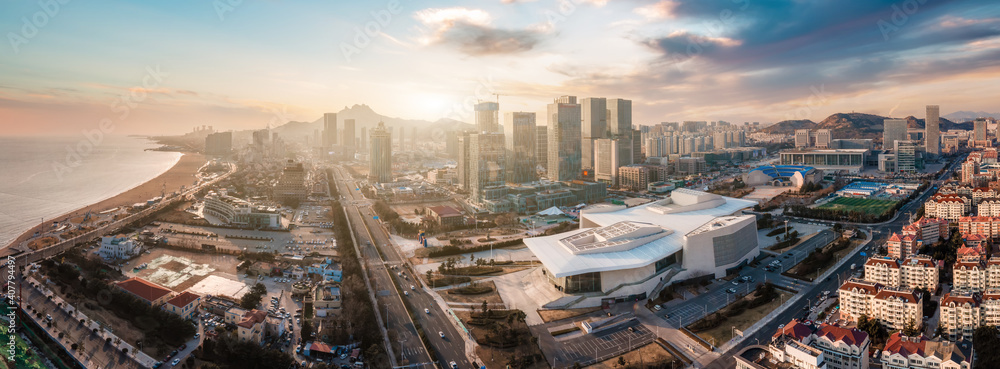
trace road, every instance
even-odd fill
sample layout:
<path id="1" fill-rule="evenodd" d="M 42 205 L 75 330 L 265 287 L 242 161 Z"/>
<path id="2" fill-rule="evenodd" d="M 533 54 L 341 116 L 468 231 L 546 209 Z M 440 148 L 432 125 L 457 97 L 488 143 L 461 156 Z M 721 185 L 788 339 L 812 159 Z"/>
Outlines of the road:
<path id="1" fill-rule="evenodd" d="M 780 325 L 785 324 L 793 318 L 801 318 L 805 312 L 804 308 L 811 304 L 816 302 L 815 296 L 825 291 L 836 291 L 842 282 L 848 278 L 852 272 L 851 265 L 855 264 L 860 267 L 868 259 L 859 252 L 847 256 L 848 261 L 843 263 L 829 278 L 809 284 L 805 284 L 801 291 L 805 297 L 792 304 L 775 318 L 755 333 L 746 337 L 741 345 L 737 345 L 732 349 L 710 364 L 707 368 L 733 368 L 735 364 L 728 356 L 737 352 L 747 345 L 770 342 L 770 338 Z M 939 177 L 931 182 L 930 188 L 912 201 L 904 205 L 893 219 L 884 223 L 869 226 L 868 231 L 873 233 L 873 238 L 866 250 L 866 254 L 870 256 L 875 247 L 881 246 L 892 233 L 901 231 L 902 227 L 909 224 L 909 218 L 903 214 L 915 214 L 927 199 L 935 193 L 937 188 L 943 181 L 948 179 L 964 160 L 964 156 L 955 159 Z M 807 220 L 811 222 L 832 225 L 838 222 Z M 760 268 L 746 268 L 745 273 L 760 271 Z M 761 268 L 766 264 L 761 262 Z"/>
<path id="2" fill-rule="evenodd" d="M 333 171 L 339 194 L 345 197 L 342 201 L 355 232 L 364 261 L 368 265 L 380 307 L 376 310 L 384 315 L 390 328 L 398 331 L 401 347 L 402 362 L 416 363 L 435 361 L 442 367 L 448 367 L 448 363 L 454 361 L 462 368 L 473 368 L 472 364 L 466 359 L 464 341 L 449 319 L 448 313 L 441 310 L 431 296 L 421 290 L 417 277 L 411 274 L 411 270 L 404 267 L 405 263 L 397 249 L 391 245 L 390 238 L 386 230 L 376 218 L 370 201 L 365 199 L 348 172 L 340 167 L 335 167 Z M 405 297 L 414 308 L 418 324 L 422 327 L 430 342 L 436 355 L 432 360 L 424 349 L 402 301 Z M 407 292 L 408 296 L 397 290 L 394 281 Z M 439 332 L 446 334 L 444 340 L 439 336 Z M 424 313 L 423 309 L 428 309 L 430 313 Z M 404 277 L 399 276 L 400 271 Z"/>

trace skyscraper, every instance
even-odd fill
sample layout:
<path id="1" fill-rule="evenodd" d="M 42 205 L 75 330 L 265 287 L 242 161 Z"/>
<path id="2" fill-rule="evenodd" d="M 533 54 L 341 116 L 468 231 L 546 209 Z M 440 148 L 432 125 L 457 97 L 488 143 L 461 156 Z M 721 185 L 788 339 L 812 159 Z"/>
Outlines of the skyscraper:
<path id="1" fill-rule="evenodd" d="M 478 133 L 500 133 L 499 120 L 499 104 L 496 102 L 480 102 L 474 105 L 476 121 L 476 125 Z"/>
<path id="2" fill-rule="evenodd" d="M 469 135 L 469 150 L 470 154 L 469 173 L 470 197 L 477 203 L 482 203 L 486 201 L 493 201 L 502 200 L 505 195 L 505 172 L 504 137 L 502 133 L 491 133 L 487 132 Z"/>
<path id="3" fill-rule="evenodd" d="M 535 180 L 535 151 L 536 115 L 532 112 L 509 112 L 505 114 L 504 128 L 505 151 L 507 174 L 506 181 L 513 183 L 531 182 Z"/>
<path id="4" fill-rule="evenodd" d="M 355 144 L 355 119 L 345 119 L 344 122 L 342 144 L 345 148 L 347 150 L 352 154 L 354 150 Z"/>
<path id="5" fill-rule="evenodd" d="M 982 118 L 978 118 L 974 120 L 974 136 L 973 140 L 980 141 L 986 140 L 987 136 L 987 123 L 986 119 Z"/>
<path id="6" fill-rule="evenodd" d="M 460 132 L 458 136 L 458 163 L 457 167 L 458 183 L 458 187 L 468 191 L 469 189 L 470 151 L 470 132 Z"/>
<path id="7" fill-rule="evenodd" d="M 205 154 L 209 156 L 226 156 L 232 153 L 232 132 L 218 132 L 216 133 L 212 133 L 206 136 L 205 143 Z"/>
<path id="8" fill-rule="evenodd" d="M 925 140 L 925 151 L 930 154 L 940 154 L 940 137 L 939 116 L 940 110 L 938 105 L 926 105 L 925 128 L 925 132 L 924 136 Z"/>
<path id="9" fill-rule="evenodd" d="M 548 141 L 547 136 L 548 126 L 536 126 L 536 138 L 535 142 L 536 148 L 535 160 L 536 164 L 542 166 L 543 168 L 547 168 L 548 160 Z"/>
<path id="10" fill-rule="evenodd" d="M 365 127 L 361 127 L 360 132 L 360 150 L 364 150 L 367 149 L 367 144 L 369 139 L 367 135 L 367 128 Z"/>
<path id="11" fill-rule="evenodd" d="M 581 107 L 576 103 L 576 96 L 563 96 L 547 106 L 548 124 L 547 138 L 548 142 L 548 153 L 547 176 L 550 180 L 559 181 L 569 181 L 577 178 L 581 173 L 582 168 L 581 147 Z"/>
<path id="12" fill-rule="evenodd" d="M 631 139 L 632 121 L 632 101 L 624 99 L 614 98 L 607 100 L 607 125 L 612 137 Z"/>
<path id="13" fill-rule="evenodd" d="M 369 181 L 380 183 L 392 182 L 392 147 L 391 132 L 385 127 L 384 122 L 380 121 L 377 127 L 371 131 L 369 177 Z"/>
<path id="14" fill-rule="evenodd" d="M 620 167 L 631 164 L 632 159 L 631 140 L 626 140 L 611 138 L 599 139 L 594 141 L 594 170 L 595 180 L 606 184 L 610 187 L 618 187 L 618 171 Z"/>
<path id="15" fill-rule="evenodd" d="M 324 124 L 323 139 L 322 146 L 328 148 L 338 143 L 337 138 L 337 113 L 324 113 Z"/>
<path id="16" fill-rule="evenodd" d="M 905 120 L 897 119 L 884 119 L 883 146 L 884 149 L 895 149 L 894 141 L 908 140 L 907 123 Z"/>
<path id="17" fill-rule="evenodd" d="M 607 113 L 607 99 L 603 98 L 585 98 L 581 100 L 581 116 L 582 120 L 581 133 L 582 137 L 581 148 L 581 165 L 582 169 L 594 169 L 594 150 L 593 141 L 602 138 L 607 138 L 608 130 Z"/>

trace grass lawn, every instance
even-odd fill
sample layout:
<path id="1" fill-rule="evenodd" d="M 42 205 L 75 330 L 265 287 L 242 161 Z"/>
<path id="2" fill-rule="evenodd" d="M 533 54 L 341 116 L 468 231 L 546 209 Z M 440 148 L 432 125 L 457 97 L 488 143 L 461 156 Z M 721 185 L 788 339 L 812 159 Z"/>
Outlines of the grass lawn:
<path id="1" fill-rule="evenodd" d="M 748 309 L 739 315 L 730 317 L 720 326 L 704 331 L 696 333 L 701 337 L 712 344 L 714 341 L 715 346 L 721 346 L 730 340 L 733 336 L 732 327 L 734 326 L 740 330 L 745 330 L 755 323 L 761 320 L 768 314 L 780 305 L 783 301 L 787 301 L 794 294 L 779 290 L 777 292 L 783 297 L 771 301 L 765 304 L 752 309 Z"/>
<path id="2" fill-rule="evenodd" d="M 622 355 L 629 366 L 634 365 L 638 367 L 639 364 L 649 365 L 654 364 L 668 364 L 675 359 L 672 355 L 656 343 L 651 343 L 629 352 Z M 619 369 L 617 356 L 613 358 L 587 367 L 594 369 Z"/>
<path id="3" fill-rule="evenodd" d="M 490 287 L 491 288 L 490 292 L 481 294 L 468 295 L 457 293 L 450 293 L 458 288 L 446 291 L 446 293 L 442 293 L 441 296 L 444 300 L 451 302 L 470 303 L 480 303 L 484 300 L 490 303 L 502 303 L 503 301 L 499 294 L 496 291 L 494 281 L 488 281 L 484 282 L 480 282 L 481 285 Z"/>
<path id="4" fill-rule="evenodd" d="M 886 213 L 898 202 L 893 200 L 886 200 L 859 198 L 840 197 L 818 207 L 820 209 L 829 209 L 847 212 L 853 211 L 862 212 L 872 215 L 880 215 Z"/>
<path id="5" fill-rule="evenodd" d="M 16 369 L 43 369 L 47 368 L 39 357 L 39 354 L 31 352 L 26 342 L 18 336 L 15 336 L 16 346 L 15 350 L 16 352 L 14 361 Z M 9 342 L 8 329 L 9 329 L 5 321 L 4 324 L 0 326 L 0 340 L 6 344 Z M 0 360 L 0 368 L 8 368 L 4 361 L 5 360 Z"/>

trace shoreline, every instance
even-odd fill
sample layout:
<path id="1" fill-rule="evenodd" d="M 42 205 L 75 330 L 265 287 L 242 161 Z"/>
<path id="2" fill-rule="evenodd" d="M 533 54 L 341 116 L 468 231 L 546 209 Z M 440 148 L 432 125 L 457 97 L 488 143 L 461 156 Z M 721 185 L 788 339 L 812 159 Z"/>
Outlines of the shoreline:
<path id="1" fill-rule="evenodd" d="M 9 253 L 12 248 L 30 239 L 34 233 L 43 231 L 50 227 L 52 221 L 65 219 L 84 215 L 88 211 L 96 213 L 109 209 L 122 206 L 130 206 L 138 202 L 143 202 L 160 194 L 165 182 L 167 193 L 179 190 L 182 185 L 189 188 L 193 185 L 196 173 L 207 161 L 202 153 L 183 153 L 174 165 L 161 174 L 143 183 L 108 198 L 49 219 L 34 226 L 22 233 L 9 243 L 3 246 L 4 254 Z"/>

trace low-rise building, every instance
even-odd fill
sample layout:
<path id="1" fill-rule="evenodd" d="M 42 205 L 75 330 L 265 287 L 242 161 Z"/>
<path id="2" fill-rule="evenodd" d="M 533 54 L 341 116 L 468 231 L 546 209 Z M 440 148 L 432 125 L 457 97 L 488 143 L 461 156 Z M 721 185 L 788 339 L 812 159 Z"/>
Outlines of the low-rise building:
<path id="1" fill-rule="evenodd" d="M 323 317 L 336 314 L 341 308 L 341 292 L 339 285 L 326 283 L 316 285 L 313 291 L 313 307 L 316 316 Z"/>
<path id="2" fill-rule="evenodd" d="M 464 217 L 460 211 L 450 206 L 435 206 L 427 208 L 428 214 L 433 220 L 441 225 L 460 225 L 465 223 Z"/>
<path id="3" fill-rule="evenodd" d="M 898 259 L 902 259 L 906 257 L 917 253 L 924 243 L 914 235 L 900 235 L 894 232 L 889 238 L 887 242 L 888 256 Z"/>
<path id="4" fill-rule="evenodd" d="M 960 234 L 964 237 L 975 234 L 985 236 L 994 239 L 1000 238 L 1000 217 L 991 217 L 970 216 L 966 217 L 961 217 L 958 221 L 958 227 Z"/>
<path id="5" fill-rule="evenodd" d="M 332 260 L 332 258 L 327 257 L 322 262 L 313 264 L 308 267 L 308 273 L 321 277 L 325 281 L 334 282 L 338 283 L 342 281 L 342 271 L 339 265 Z"/>
<path id="6" fill-rule="evenodd" d="M 891 257 L 883 257 L 873 256 L 867 260 L 864 266 L 864 281 L 879 283 L 886 286 L 900 286 L 901 282 L 901 269 L 898 261 Z"/>
<path id="7" fill-rule="evenodd" d="M 136 240 L 125 235 L 120 234 L 115 236 L 107 236 L 101 237 L 101 245 L 98 252 L 101 257 L 107 261 L 122 260 L 131 258 L 138 255 L 141 251 L 140 244 Z"/>
<path id="8" fill-rule="evenodd" d="M 851 329 L 825 324 L 815 326 L 803 323 L 796 319 L 792 320 L 781 328 L 772 336 L 772 340 L 780 340 L 789 338 L 822 351 L 825 357 L 825 362 L 830 369 L 867 369 L 869 365 L 869 351 L 871 343 L 866 332 L 855 329 Z"/>
<path id="9" fill-rule="evenodd" d="M 137 277 L 133 277 L 121 282 L 116 283 L 116 286 L 122 290 L 136 297 L 150 306 L 160 306 L 169 299 L 173 291 L 164 287 Z"/>
<path id="10" fill-rule="evenodd" d="M 973 347 L 970 341 L 962 341 L 953 343 L 940 338 L 932 340 L 922 336 L 916 337 L 909 337 L 897 332 L 890 336 L 880 357 L 884 369 L 972 369 Z"/>
<path id="11" fill-rule="evenodd" d="M 949 239 L 950 235 L 948 228 L 949 224 L 948 220 L 924 217 L 911 224 L 919 229 L 920 233 L 916 238 L 923 240 L 924 243 L 931 244 L 937 242 L 940 238 Z"/>
<path id="12" fill-rule="evenodd" d="M 971 197 L 956 194 L 952 195 L 945 195 L 937 194 L 925 203 L 925 216 L 943 219 L 950 221 L 957 221 L 971 211 L 972 205 L 972 201 Z"/>
<path id="13" fill-rule="evenodd" d="M 238 339 L 246 341 L 251 341 L 259 344 L 263 342 L 264 335 L 266 328 L 265 322 L 267 317 L 267 312 L 255 309 L 248 311 L 239 308 L 233 315 L 242 311 L 243 315 L 235 323 L 238 333 Z M 226 317 L 229 317 L 229 312 Z"/>
<path id="14" fill-rule="evenodd" d="M 977 215 L 982 216 L 991 217 L 1000 216 L 1000 198 L 990 198 L 984 199 L 977 205 Z"/>
<path id="15" fill-rule="evenodd" d="M 186 319 L 191 319 L 196 318 L 202 297 L 199 295 L 186 291 L 170 299 L 163 305 L 163 309 Z"/>

